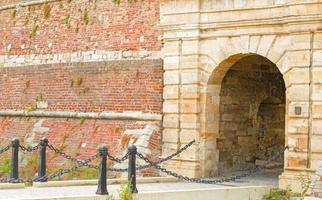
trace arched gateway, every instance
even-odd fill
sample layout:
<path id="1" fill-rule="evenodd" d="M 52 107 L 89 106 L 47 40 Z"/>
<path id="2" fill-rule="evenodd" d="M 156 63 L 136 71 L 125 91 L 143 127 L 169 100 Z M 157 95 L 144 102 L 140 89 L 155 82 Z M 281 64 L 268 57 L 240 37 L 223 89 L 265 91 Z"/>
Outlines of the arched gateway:
<path id="1" fill-rule="evenodd" d="M 209 156 L 205 160 L 205 176 L 225 175 L 232 172 L 241 171 L 254 168 L 255 164 L 261 165 L 267 161 L 285 145 L 285 86 L 283 77 L 276 65 L 266 58 L 257 54 L 250 53 L 248 54 L 239 54 L 230 56 L 219 64 L 212 73 L 208 81 L 207 86 L 206 101 L 203 114 L 204 114 L 205 140 L 211 140 L 215 148 Z M 282 156 L 275 161 L 271 163 L 269 167 L 278 168 L 282 168 L 284 162 Z"/>

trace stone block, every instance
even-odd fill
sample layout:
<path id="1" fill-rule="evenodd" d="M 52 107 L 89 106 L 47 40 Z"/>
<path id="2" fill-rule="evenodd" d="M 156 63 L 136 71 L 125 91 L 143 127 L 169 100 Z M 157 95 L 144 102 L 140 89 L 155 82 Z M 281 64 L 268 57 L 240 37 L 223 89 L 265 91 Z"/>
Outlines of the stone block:
<path id="1" fill-rule="evenodd" d="M 199 121 L 199 115 L 195 114 L 183 114 L 181 115 L 180 116 L 180 123 L 182 128 L 198 128 L 200 124 Z"/>
<path id="2" fill-rule="evenodd" d="M 321 66 L 322 68 L 322 50 L 316 50 L 318 51 L 314 51 L 313 54 L 313 66 Z"/>
<path id="3" fill-rule="evenodd" d="M 257 49 L 259 44 L 260 38 L 260 36 L 251 36 L 250 39 L 250 44 L 249 42 L 250 47 L 249 48 L 249 52 L 254 53 L 258 52 L 257 51 Z"/>
<path id="4" fill-rule="evenodd" d="M 182 85 L 181 88 L 181 97 L 185 99 L 198 99 L 199 97 L 199 85 L 195 84 L 193 85 Z"/>
<path id="5" fill-rule="evenodd" d="M 313 102 L 312 107 L 312 112 L 313 118 L 315 118 L 322 119 L 322 102 Z"/>
<path id="6" fill-rule="evenodd" d="M 288 51 L 286 54 L 286 59 L 284 61 L 283 65 L 286 65 L 292 67 L 305 67 L 310 66 L 310 51 L 303 50 L 301 51 Z"/>
<path id="7" fill-rule="evenodd" d="M 162 138 L 163 142 L 177 143 L 178 142 L 179 130 L 177 129 L 173 129 L 165 128 L 163 131 L 163 136 Z"/>
<path id="8" fill-rule="evenodd" d="M 163 64 L 164 62 L 163 66 L 164 70 L 169 70 L 178 69 L 179 67 L 179 60 L 180 60 L 179 56 L 167 56 L 163 58 Z"/>
<path id="9" fill-rule="evenodd" d="M 309 101 L 309 85 L 307 84 L 302 84 L 300 85 L 292 85 L 288 88 L 287 88 L 286 92 L 286 96 L 289 102 L 290 101 Z"/>
<path id="10" fill-rule="evenodd" d="M 265 35 L 261 37 L 258 47 L 257 52 L 258 54 L 266 57 L 267 53 L 268 53 L 269 49 L 272 45 L 272 43 L 273 43 L 276 36 L 274 35 Z"/>
<path id="11" fill-rule="evenodd" d="M 198 145 L 193 145 L 191 146 L 181 153 L 179 157 L 182 159 L 190 159 L 194 160 L 199 159 L 200 154 L 199 153 L 199 149 Z M 184 147 L 187 144 L 182 142 L 180 148 Z"/>
<path id="12" fill-rule="evenodd" d="M 244 147 L 251 146 L 253 146 L 254 145 L 252 141 L 253 140 L 252 138 L 254 137 L 250 136 L 239 136 L 238 139 L 238 144 Z"/>
<path id="13" fill-rule="evenodd" d="M 308 112 L 309 114 L 309 102 L 290 102 L 288 106 L 289 107 L 288 110 L 288 116 L 291 117 L 307 117 L 309 116 Z M 301 113 L 300 114 L 296 114 L 296 108 L 300 108 L 301 109 Z"/>
<path id="14" fill-rule="evenodd" d="M 322 137 L 321 135 L 317 136 L 319 135 L 316 135 L 312 137 L 311 142 L 311 151 L 315 153 L 322 153 Z"/>
<path id="15" fill-rule="evenodd" d="M 322 85 L 322 67 L 313 67 L 313 69 L 312 78 L 314 83 L 321 83 Z"/>
<path id="16" fill-rule="evenodd" d="M 301 118 L 299 119 L 289 119 L 288 124 L 288 133 L 300 133 L 307 134 L 308 132 L 308 119 L 306 118 Z"/>
<path id="17" fill-rule="evenodd" d="M 290 45 L 288 49 L 291 50 L 303 50 L 310 49 L 311 36 L 312 35 L 308 33 L 306 34 L 293 34 L 289 36 L 290 38 Z"/>
<path id="18" fill-rule="evenodd" d="M 289 157 L 291 156 L 287 157 L 287 165 L 288 167 L 301 168 L 305 168 L 307 164 L 307 159 L 302 157 Z"/>
<path id="19" fill-rule="evenodd" d="M 322 84 L 317 84 L 313 85 L 313 90 L 312 99 L 315 101 L 321 101 L 322 99 Z"/>
<path id="20" fill-rule="evenodd" d="M 321 32 L 319 33 L 315 33 L 314 36 L 314 41 L 313 48 L 316 49 L 322 49 L 322 34 Z"/>
<path id="21" fill-rule="evenodd" d="M 199 83 L 199 74 L 198 70 L 185 70 L 181 71 L 181 83 L 184 84 L 194 84 Z"/>
<path id="22" fill-rule="evenodd" d="M 313 119 L 312 124 L 312 128 L 313 134 L 318 135 L 322 135 L 322 128 L 321 130 L 322 124 L 322 119 Z"/>
<path id="23" fill-rule="evenodd" d="M 198 54 L 199 52 L 199 40 L 184 40 L 182 43 L 182 54 L 185 55 Z"/>
<path id="24" fill-rule="evenodd" d="M 179 104 L 178 100 L 165 100 L 163 103 L 163 113 L 178 113 L 179 111 L 179 106 L 178 102 Z"/>
<path id="25" fill-rule="evenodd" d="M 275 40 L 274 44 L 270 49 L 266 57 L 274 63 L 278 62 L 282 57 L 287 48 L 289 48 L 290 41 L 288 36 L 283 35 L 281 36 L 277 36 Z"/>
<path id="26" fill-rule="evenodd" d="M 177 114 L 165 114 L 163 118 L 163 127 L 166 128 L 179 128 L 179 115 Z"/>
<path id="27" fill-rule="evenodd" d="M 283 76 L 285 81 L 286 87 L 292 84 L 309 84 L 310 80 L 310 72 L 308 67 L 306 68 L 292 68 Z"/>
<path id="28" fill-rule="evenodd" d="M 187 144 L 188 143 L 194 140 L 195 140 L 196 143 L 200 142 L 199 141 L 199 131 L 195 129 L 182 129 L 180 132 L 180 142 L 183 143 Z"/>
<path id="29" fill-rule="evenodd" d="M 199 59 L 199 55 L 184 55 L 181 57 L 181 61 L 180 68 L 183 69 L 198 69 L 200 64 Z"/>
<path id="30" fill-rule="evenodd" d="M 180 42 L 178 41 L 167 41 L 164 45 L 164 47 L 162 49 L 162 53 L 164 56 L 179 55 L 180 47 Z"/>
<path id="31" fill-rule="evenodd" d="M 166 99 L 178 99 L 179 97 L 179 86 L 177 85 L 168 85 L 164 87 L 163 92 L 163 98 Z"/>
<path id="32" fill-rule="evenodd" d="M 165 71 L 164 74 L 163 79 L 164 77 L 164 85 L 179 84 L 179 71 Z"/>
<path id="33" fill-rule="evenodd" d="M 175 143 L 164 142 L 162 146 L 162 156 L 160 157 L 165 157 L 170 155 L 176 152 L 178 148 L 178 145 Z"/>
<path id="34" fill-rule="evenodd" d="M 200 112 L 200 108 L 199 104 L 200 104 L 198 100 L 181 100 L 180 109 L 181 113 L 198 113 Z"/>

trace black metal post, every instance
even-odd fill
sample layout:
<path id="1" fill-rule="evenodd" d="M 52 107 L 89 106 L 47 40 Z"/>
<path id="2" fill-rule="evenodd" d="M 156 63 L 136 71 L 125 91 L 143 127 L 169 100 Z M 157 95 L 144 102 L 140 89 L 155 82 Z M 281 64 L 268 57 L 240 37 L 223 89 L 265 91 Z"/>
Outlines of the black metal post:
<path id="1" fill-rule="evenodd" d="M 107 151 L 108 151 L 106 146 L 104 145 L 99 147 L 99 154 L 101 158 L 101 161 L 99 167 L 99 177 L 98 186 L 96 194 L 103 195 L 108 195 L 106 179 L 107 178 L 106 174 L 107 166 L 106 168 L 107 160 Z"/>
<path id="2" fill-rule="evenodd" d="M 11 174 L 10 178 L 15 180 L 19 179 L 19 169 L 18 171 L 19 166 L 18 162 L 19 146 L 19 139 L 15 138 L 12 141 L 12 148 L 11 165 Z"/>
<path id="3" fill-rule="evenodd" d="M 39 155 L 38 172 L 38 180 L 36 181 L 43 182 L 47 182 L 47 179 L 44 179 L 45 175 L 46 177 L 46 148 L 48 144 L 48 139 L 44 138 L 43 137 L 40 141 L 39 151 Z"/>
<path id="4" fill-rule="evenodd" d="M 129 153 L 129 158 L 128 175 L 128 180 L 130 184 L 132 192 L 133 193 L 138 193 L 138 191 L 136 185 L 136 159 L 137 149 L 135 145 L 130 145 L 128 149 Z"/>

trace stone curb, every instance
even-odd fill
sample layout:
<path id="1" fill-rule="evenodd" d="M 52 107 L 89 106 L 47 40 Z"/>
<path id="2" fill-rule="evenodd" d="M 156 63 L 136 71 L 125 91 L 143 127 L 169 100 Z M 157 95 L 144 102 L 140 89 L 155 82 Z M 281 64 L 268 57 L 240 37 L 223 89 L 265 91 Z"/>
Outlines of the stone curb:
<path id="1" fill-rule="evenodd" d="M 23 183 L 0 183 L 0 189 L 12 189 L 25 188 L 25 184 Z"/>
<path id="2" fill-rule="evenodd" d="M 224 188 L 204 189 L 182 190 L 160 191 L 148 192 L 144 192 L 134 195 L 134 200 L 185 200 L 189 199 L 200 200 L 212 200 L 216 199 L 221 200 L 261 200 L 264 193 L 270 189 L 264 186 L 250 186 L 248 187 L 234 187 Z M 93 196 L 76 196 L 56 197 L 30 198 L 24 200 L 106 200 L 108 196 L 91 195 Z M 114 200 L 119 200 L 121 199 L 113 194 Z"/>
<path id="3" fill-rule="evenodd" d="M 97 179 L 93 180 L 77 180 L 59 181 L 39 182 L 35 182 L 33 183 L 33 187 L 57 187 L 76 186 L 96 185 L 97 185 L 98 181 Z M 137 183 L 157 183 L 174 182 L 178 182 L 178 180 L 172 177 L 146 177 L 142 178 L 137 178 Z M 107 179 L 107 184 L 110 185 L 115 184 L 119 184 L 124 181 L 126 180 L 124 179 Z"/>

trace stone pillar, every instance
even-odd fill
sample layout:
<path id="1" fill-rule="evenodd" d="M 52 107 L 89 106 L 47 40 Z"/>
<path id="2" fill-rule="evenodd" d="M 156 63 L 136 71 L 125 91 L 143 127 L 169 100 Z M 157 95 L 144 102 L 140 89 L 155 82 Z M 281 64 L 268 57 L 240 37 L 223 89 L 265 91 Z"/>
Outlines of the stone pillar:
<path id="1" fill-rule="evenodd" d="M 312 136 L 313 131 L 312 128 L 313 119 L 312 106 L 314 102 L 314 91 L 312 90 L 314 87 L 312 80 L 312 72 L 313 68 L 312 63 L 312 51 L 311 43 L 312 37 L 311 33 L 302 33 L 289 35 L 291 44 L 287 52 L 283 61 L 284 77 L 287 89 L 286 94 L 286 143 L 289 147 L 289 150 L 285 152 L 284 172 L 280 177 L 280 187 L 285 189 L 288 185 L 293 187 L 291 188 L 296 191 L 301 191 L 300 173 L 304 173 L 310 177 L 313 171 L 311 164 L 312 160 L 311 143 L 314 140 Z"/>

